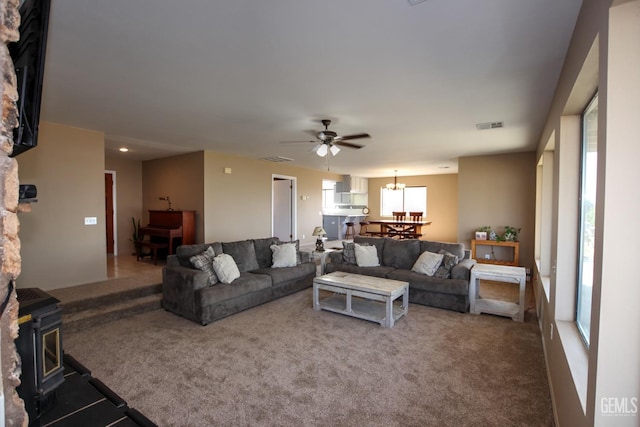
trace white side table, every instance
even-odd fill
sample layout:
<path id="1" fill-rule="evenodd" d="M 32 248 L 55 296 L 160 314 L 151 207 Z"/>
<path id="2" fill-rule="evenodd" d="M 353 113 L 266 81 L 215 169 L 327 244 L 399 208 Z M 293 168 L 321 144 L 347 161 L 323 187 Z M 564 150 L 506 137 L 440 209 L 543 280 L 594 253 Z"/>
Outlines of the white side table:
<path id="1" fill-rule="evenodd" d="M 484 264 L 475 264 L 471 270 L 469 293 L 470 305 L 470 312 L 474 314 L 487 313 L 510 317 L 515 321 L 524 322 L 526 275 L 526 271 L 524 267 L 517 267 L 500 265 Z M 482 298 L 479 297 L 479 280 L 489 280 L 508 283 L 514 283 L 519 284 L 519 304 L 504 301 Z"/>
<path id="2" fill-rule="evenodd" d="M 324 251 L 318 251 L 314 250 L 311 252 L 311 256 L 314 260 L 319 258 L 320 260 L 320 274 L 321 276 L 325 274 L 324 269 L 325 271 L 326 259 L 328 255 L 328 254 L 335 251 L 335 249 L 326 249 L 326 247 Z"/>

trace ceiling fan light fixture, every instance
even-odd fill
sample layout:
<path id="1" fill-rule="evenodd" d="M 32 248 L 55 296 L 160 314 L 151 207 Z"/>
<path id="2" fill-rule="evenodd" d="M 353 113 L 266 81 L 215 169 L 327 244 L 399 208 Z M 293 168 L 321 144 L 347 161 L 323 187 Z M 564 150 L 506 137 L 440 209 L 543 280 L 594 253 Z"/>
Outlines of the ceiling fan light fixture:
<path id="1" fill-rule="evenodd" d="M 322 144 L 317 148 L 316 153 L 317 155 L 321 157 L 325 157 L 327 155 L 328 151 L 327 145 L 323 144 Z"/>
<path id="2" fill-rule="evenodd" d="M 331 153 L 335 156 L 336 155 L 340 152 L 340 148 L 334 145 L 333 144 L 330 148 Z"/>

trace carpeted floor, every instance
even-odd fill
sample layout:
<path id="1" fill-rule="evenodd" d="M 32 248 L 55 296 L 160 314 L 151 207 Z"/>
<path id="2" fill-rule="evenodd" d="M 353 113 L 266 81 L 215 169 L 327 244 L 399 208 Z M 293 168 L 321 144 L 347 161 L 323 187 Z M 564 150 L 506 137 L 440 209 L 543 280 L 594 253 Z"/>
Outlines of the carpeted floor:
<path id="1" fill-rule="evenodd" d="M 389 330 L 377 324 L 323 311 L 312 310 L 312 290 L 308 289 L 291 296 L 242 312 L 204 327 L 159 309 L 107 325 L 65 335 L 64 348 L 130 404 L 161 426 L 445 426 L 553 426 L 553 417 L 539 330 L 530 312 L 526 323 L 517 323 L 503 317 L 464 314 L 411 304 L 408 315 Z"/>

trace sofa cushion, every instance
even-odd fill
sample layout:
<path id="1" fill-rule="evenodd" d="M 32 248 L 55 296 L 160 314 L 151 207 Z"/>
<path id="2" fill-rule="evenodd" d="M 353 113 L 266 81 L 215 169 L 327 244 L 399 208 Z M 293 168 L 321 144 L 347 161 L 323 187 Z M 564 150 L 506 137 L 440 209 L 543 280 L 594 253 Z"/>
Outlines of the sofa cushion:
<path id="1" fill-rule="evenodd" d="M 459 261 L 460 260 L 464 259 L 465 253 L 464 248 L 464 244 L 460 243 L 454 243 L 434 241 L 422 240 L 420 243 L 420 252 L 424 252 L 426 250 L 434 253 L 438 253 L 442 249 L 458 257 Z"/>
<path id="2" fill-rule="evenodd" d="M 253 240 L 243 240 L 245 241 L 223 242 L 222 245 L 223 253 L 228 254 L 232 256 L 240 272 L 245 272 L 258 269 L 259 267 L 254 245 Z"/>
<path id="3" fill-rule="evenodd" d="M 220 254 L 215 257 L 212 262 L 213 267 L 216 275 L 221 282 L 227 284 L 231 283 L 241 275 L 236 264 L 234 260 L 230 255 L 226 254 Z"/>
<path id="4" fill-rule="evenodd" d="M 271 287 L 271 278 L 264 275 L 249 273 L 241 273 L 240 277 L 230 284 L 226 284 L 220 283 L 215 286 L 209 287 L 196 291 L 195 296 L 195 302 L 196 306 L 203 307 L 213 305 L 226 300 L 243 296 L 247 294 L 265 289 Z"/>
<path id="5" fill-rule="evenodd" d="M 290 267 L 276 268 L 268 268 L 255 270 L 251 271 L 252 274 L 263 275 L 271 277 L 272 285 L 276 286 L 280 284 L 291 280 L 295 280 L 308 275 L 315 275 L 316 269 L 315 263 L 307 262 Z"/>
<path id="6" fill-rule="evenodd" d="M 213 247 L 215 255 L 223 253 L 222 244 L 218 242 L 213 243 L 203 244 L 181 245 L 176 250 L 176 255 L 181 266 L 186 267 L 192 268 L 193 266 L 189 258 L 202 253 L 208 249 L 208 247 Z"/>
<path id="7" fill-rule="evenodd" d="M 386 239 L 383 250 L 382 265 L 397 268 L 409 270 L 413 267 L 420 254 L 420 241 L 413 239 L 402 240 Z"/>
<path id="8" fill-rule="evenodd" d="M 376 248 L 374 246 L 355 244 L 355 255 L 358 267 L 375 267 L 380 265 L 378 257 Z"/>
<path id="9" fill-rule="evenodd" d="M 212 261 L 216 257 L 214 250 L 210 245 L 205 251 L 200 254 L 192 256 L 190 259 L 191 264 L 196 268 L 207 273 L 208 279 L 208 284 L 213 285 L 217 283 L 218 279 L 214 269 Z"/>
<path id="10" fill-rule="evenodd" d="M 272 264 L 272 254 L 271 245 L 278 243 L 279 239 L 276 237 L 270 237 L 266 238 L 253 239 L 254 247 L 259 268 L 269 268 Z"/>
<path id="11" fill-rule="evenodd" d="M 297 264 L 296 259 L 296 247 L 294 243 L 289 243 L 285 244 L 277 244 L 271 245 L 272 255 L 272 268 L 294 267 Z"/>
<path id="12" fill-rule="evenodd" d="M 417 273 L 424 274 L 428 276 L 433 276 L 442 262 L 443 258 L 443 254 L 436 254 L 428 251 L 424 251 L 418 258 L 412 267 L 411 270 Z"/>

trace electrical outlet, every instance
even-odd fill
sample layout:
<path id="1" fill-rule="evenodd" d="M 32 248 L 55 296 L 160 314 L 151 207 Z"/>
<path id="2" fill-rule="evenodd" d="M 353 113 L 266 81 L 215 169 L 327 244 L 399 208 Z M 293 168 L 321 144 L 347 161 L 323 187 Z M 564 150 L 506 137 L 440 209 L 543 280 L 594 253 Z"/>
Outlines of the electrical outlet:
<path id="1" fill-rule="evenodd" d="M 304 233 L 302 236 L 302 239 L 305 239 L 306 237 L 306 236 Z"/>
<path id="2" fill-rule="evenodd" d="M 550 324 L 550 340 L 554 339 L 553 338 L 554 326 L 553 324 Z"/>

